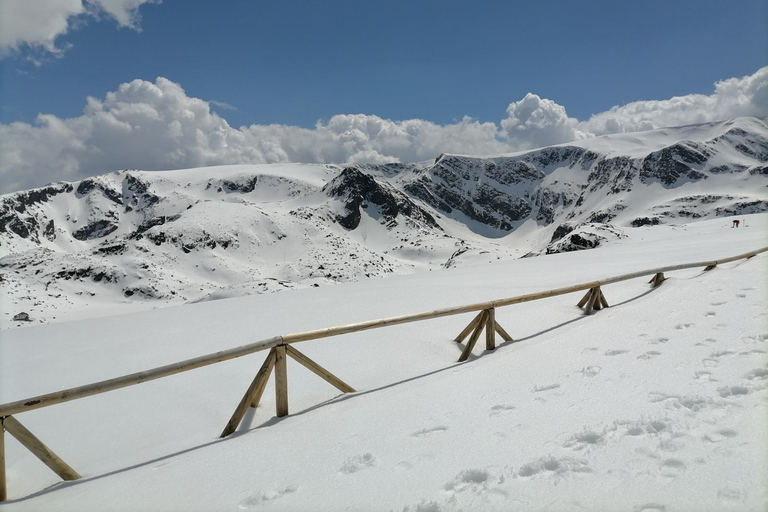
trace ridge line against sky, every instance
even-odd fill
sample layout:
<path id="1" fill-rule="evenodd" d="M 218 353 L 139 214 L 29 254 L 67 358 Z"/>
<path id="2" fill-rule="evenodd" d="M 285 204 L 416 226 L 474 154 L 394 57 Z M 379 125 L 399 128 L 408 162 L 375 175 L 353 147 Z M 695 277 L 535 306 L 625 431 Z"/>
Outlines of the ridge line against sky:
<path id="1" fill-rule="evenodd" d="M 513 152 L 600 135 L 723 120 L 743 116 L 768 117 L 768 80 L 766 27 L 752 19 L 768 12 L 763 3 L 748 1 L 732 12 L 735 22 L 723 21 L 720 6 L 681 1 L 672 7 L 650 0 L 641 11 L 612 9 L 613 4 L 595 0 L 577 9 L 563 1 L 542 8 L 487 1 L 469 9 L 432 1 L 373 3 L 364 11 L 348 0 L 330 0 L 319 7 L 311 3 L 288 0 L 280 7 L 257 2 L 228 1 L 220 10 L 199 0 L 69 0 L 45 1 L 3 0 L 0 13 L 0 194 L 126 168 L 157 170 L 241 163 L 370 163 L 423 161 L 445 152 L 483 155 Z M 546 37 L 521 47 L 534 33 L 518 20 L 544 16 Z M 642 17 L 653 18 L 656 29 L 643 26 Z M 483 29 L 485 39 L 463 34 Z M 633 14 L 635 30 L 622 29 Z M 625 101 L 633 96 L 668 99 Z M 182 28 L 201 27 L 206 30 L 189 33 Z M 594 27 L 604 35 L 589 39 Z M 546 97 L 566 98 L 565 105 Z"/>

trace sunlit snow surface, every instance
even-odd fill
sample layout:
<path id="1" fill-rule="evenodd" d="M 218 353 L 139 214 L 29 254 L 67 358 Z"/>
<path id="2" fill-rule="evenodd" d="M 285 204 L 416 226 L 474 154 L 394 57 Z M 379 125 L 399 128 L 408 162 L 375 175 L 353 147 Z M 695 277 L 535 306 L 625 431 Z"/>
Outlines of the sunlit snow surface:
<path id="1" fill-rule="evenodd" d="M 704 274 L 701 268 L 669 273 L 663 286 L 651 291 L 645 277 L 603 288 L 611 307 L 587 318 L 575 305 L 581 293 L 501 308 L 496 318 L 516 340 L 487 353 L 480 342 L 467 363 L 456 363 L 462 347 L 451 340 L 472 317 L 463 315 L 294 345 L 359 391 L 345 396 L 292 361 L 288 362 L 291 416 L 276 420 L 271 381 L 260 407 L 248 413 L 239 431 L 223 441 L 217 438 L 264 358 L 264 352 L 146 384 L 18 415 L 18 419 L 84 476 L 82 480 L 65 483 L 6 435 L 9 499 L 4 510 L 377 510 L 412 511 L 497 510 L 762 511 L 768 503 L 768 254 L 724 265 Z M 768 215 L 751 215 L 746 228 L 730 229 L 730 219 L 716 219 L 677 227 L 659 226 L 626 230 L 631 237 L 604 248 L 265 295 L 260 295 L 0 332 L 0 401 L 6 402 L 157 366 L 276 335 L 538 291 L 659 266 L 726 257 L 768 245 Z"/>

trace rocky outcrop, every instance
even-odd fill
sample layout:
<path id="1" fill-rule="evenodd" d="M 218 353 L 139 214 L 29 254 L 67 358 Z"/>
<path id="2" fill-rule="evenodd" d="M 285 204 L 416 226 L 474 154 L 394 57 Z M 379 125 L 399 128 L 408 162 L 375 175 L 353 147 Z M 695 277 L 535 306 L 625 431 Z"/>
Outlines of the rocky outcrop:
<path id="1" fill-rule="evenodd" d="M 335 215 L 335 220 L 346 229 L 353 230 L 359 225 L 361 218 L 361 208 L 365 209 L 372 205 L 378 208 L 382 224 L 392 227 L 397 224 L 398 216 L 435 229 L 440 229 L 434 218 L 406 196 L 389 185 L 377 182 L 373 177 L 353 167 L 346 167 L 337 177 L 332 180 L 322 189 L 328 197 L 336 199 L 343 203 L 343 213 Z"/>

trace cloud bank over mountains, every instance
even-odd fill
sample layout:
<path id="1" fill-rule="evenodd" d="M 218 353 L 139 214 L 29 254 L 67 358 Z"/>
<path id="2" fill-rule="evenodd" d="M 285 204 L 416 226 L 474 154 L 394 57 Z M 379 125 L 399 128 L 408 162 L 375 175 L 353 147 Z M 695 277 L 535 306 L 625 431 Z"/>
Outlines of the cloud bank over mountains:
<path id="1" fill-rule="evenodd" d="M 41 113 L 34 124 L 19 122 L 0 125 L 0 194 L 40 186 L 52 181 L 71 180 L 124 168 L 163 170 L 222 164 L 303 162 L 310 163 L 348 163 L 409 162 L 432 159 L 443 152 L 481 155 L 506 153 L 602 135 L 714 121 L 743 116 L 768 117 L 768 66 L 751 75 L 717 82 L 712 95 L 695 94 L 654 101 L 639 101 L 616 107 L 581 121 L 568 115 L 564 106 L 531 93 L 510 105 L 500 123 L 481 122 L 468 117 L 447 126 L 420 119 L 394 121 L 366 114 L 337 115 L 310 128 L 284 125 L 254 125 L 235 128 L 215 112 L 216 103 L 188 96 L 180 85 L 160 76 L 153 82 L 138 79 L 121 85 L 102 99 L 89 97 L 82 116 L 66 119 Z M 130 22 L 130 15 L 142 1 L 99 1 L 100 5 L 123 6 L 114 19 Z"/>

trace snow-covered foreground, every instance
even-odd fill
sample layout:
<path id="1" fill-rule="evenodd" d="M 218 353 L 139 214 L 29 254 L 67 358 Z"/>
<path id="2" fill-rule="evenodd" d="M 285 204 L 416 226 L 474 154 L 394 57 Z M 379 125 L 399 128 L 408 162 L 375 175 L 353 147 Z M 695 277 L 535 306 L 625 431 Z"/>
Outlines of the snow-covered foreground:
<path id="1" fill-rule="evenodd" d="M 697 510 L 766 510 L 768 501 L 768 254 L 724 265 L 706 273 L 699 269 L 675 272 L 655 291 L 642 278 L 604 287 L 611 308 L 587 317 L 576 306 L 580 293 L 498 309 L 497 319 L 515 339 L 486 354 L 479 343 L 469 362 L 455 363 L 462 347 L 451 340 L 473 316 L 464 315 L 303 343 L 294 346 L 359 390 L 345 396 L 289 359 L 290 416 L 277 420 L 271 382 L 259 408 L 248 413 L 240 430 L 224 441 L 217 438 L 266 354 L 261 353 L 157 381 L 18 415 L 18 419 L 84 476 L 80 481 L 63 482 L 7 435 L 8 510 L 392 510 L 397 511 L 504 510 Z M 748 216 L 748 228 L 731 229 L 720 219 L 676 227 L 637 228 L 632 239 L 599 249 L 267 295 L 259 295 L 95 319 L 3 331 L 0 340 L 0 402 L 6 402 L 157 366 L 280 334 L 532 292 L 663 265 L 720 258 L 768 246 L 768 215 Z"/>

